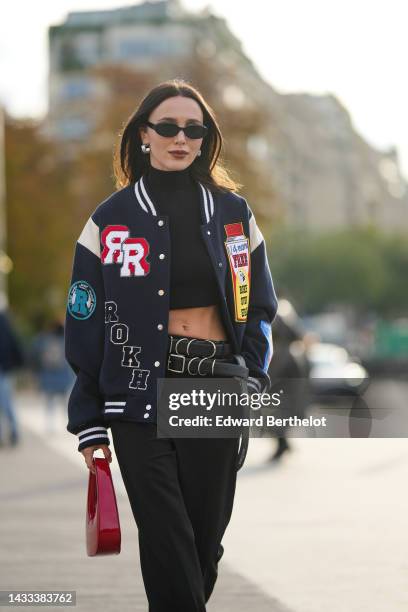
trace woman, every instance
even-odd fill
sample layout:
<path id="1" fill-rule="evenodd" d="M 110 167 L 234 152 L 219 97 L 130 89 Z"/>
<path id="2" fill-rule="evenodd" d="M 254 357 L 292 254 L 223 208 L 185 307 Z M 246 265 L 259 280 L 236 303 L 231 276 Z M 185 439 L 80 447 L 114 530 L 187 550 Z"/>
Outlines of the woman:
<path id="1" fill-rule="evenodd" d="M 91 471 L 93 453 L 99 447 L 111 462 L 107 427 L 111 428 L 115 451 L 139 533 L 140 561 L 150 612 L 203 612 L 217 579 L 217 564 L 223 553 L 221 541 L 231 515 L 236 482 L 238 438 L 165 438 L 157 436 L 158 397 L 157 384 L 161 377 L 247 377 L 251 388 L 258 391 L 269 386 L 267 371 L 272 354 L 271 324 L 278 308 L 262 236 L 246 200 L 234 192 L 236 186 L 218 161 L 223 139 L 211 109 L 197 90 L 180 79 L 160 84 L 149 92 L 123 129 L 115 170 L 119 189 L 96 208 L 77 241 L 66 319 L 66 356 L 78 377 L 68 404 L 69 421 L 66 429 L 79 437 L 79 449 Z"/>

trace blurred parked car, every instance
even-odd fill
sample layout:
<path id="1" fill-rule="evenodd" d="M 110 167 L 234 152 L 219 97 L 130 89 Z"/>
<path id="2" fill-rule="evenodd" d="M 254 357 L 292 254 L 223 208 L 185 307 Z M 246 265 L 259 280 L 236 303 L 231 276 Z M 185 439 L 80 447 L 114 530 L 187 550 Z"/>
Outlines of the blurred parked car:
<path id="1" fill-rule="evenodd" d="M 365 390 L 369 383 L 369 375 L 367 371 L 359 362 L 358 358 L 352 358 L 345 348 L 331 343 L 316 342 L 310 345 L 307 349 L 307 354 L 310 365 L 310 388 L 315 401 L 322 401 L 332 403 L 340 402 L 346 398 L 360 396 Z"/>

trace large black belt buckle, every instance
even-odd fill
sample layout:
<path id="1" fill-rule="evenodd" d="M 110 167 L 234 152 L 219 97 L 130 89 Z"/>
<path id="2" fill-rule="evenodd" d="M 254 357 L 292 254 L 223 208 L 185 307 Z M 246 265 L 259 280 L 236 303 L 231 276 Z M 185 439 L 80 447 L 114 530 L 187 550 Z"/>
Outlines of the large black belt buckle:
<path id="1" fill-rule="evenodd" d="M 187 355 L 190 355 L 189 351 L 190 347 L 191 344 L 195 341 L 201 342 L 201 343 L 205 342 L 209 343 L 212 347 L 212 354 L 203 357 L 208 358 L 213 358 L 216 354 L 216 352 L 217 348 L 215 344 L 216 343 L 211 340 L 206 340 L 193 338 L 191 339 L 190 339 L 187 345 L 187 350 L 186 348 Z"/>
<path id="2" fill-rule="evenodd" d="M 174 354 L 169 354 L 167 365 L 167 370 L 173 372 L 178 373 L 182 373 L 184 372 L 185 364 L 186 357 L 184 355 Z M 170 366 L 170 363 L 175 364 L 173 363 L 177 360 L 181 360 L 181 369 L 176 369 Z"/>

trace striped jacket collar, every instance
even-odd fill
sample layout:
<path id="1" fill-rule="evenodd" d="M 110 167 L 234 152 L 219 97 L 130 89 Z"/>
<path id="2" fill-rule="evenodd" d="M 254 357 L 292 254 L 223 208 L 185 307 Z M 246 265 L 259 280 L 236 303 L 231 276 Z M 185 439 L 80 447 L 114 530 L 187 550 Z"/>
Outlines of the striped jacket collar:
<path id="1" fill-rule="evenodd" d="M 137 201 L 144 212 L 157 217 L 157 212 L 151 197 L 149 196 L 146 183 L 143 176 L 134 184 L 134 189 Z M 198 182 L 200 189 L 200 201 L 201 207 L 206 224 L 210 223 L 215 211 L 213 195 L 209 189 L 199 182 Z"/>

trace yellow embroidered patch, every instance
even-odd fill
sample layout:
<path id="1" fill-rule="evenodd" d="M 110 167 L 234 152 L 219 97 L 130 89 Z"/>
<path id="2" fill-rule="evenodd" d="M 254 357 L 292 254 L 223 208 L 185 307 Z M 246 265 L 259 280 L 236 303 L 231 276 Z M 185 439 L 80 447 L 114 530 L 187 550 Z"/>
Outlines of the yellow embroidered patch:
<path id="1" fill-rule="evenodd" d="M 250 268 L 249 245 L 249 240 L 244 234 L 242 222 L 238 222 L 230 224 L 224 225 L 227 239 L 224 243 L 226 248 L 227 254 L 229 260 L 232 278 L 235 310 L 235 320 L 238 322 L 245 322 L 247 318 L 249 302 L 250 284 Z"/>

